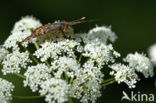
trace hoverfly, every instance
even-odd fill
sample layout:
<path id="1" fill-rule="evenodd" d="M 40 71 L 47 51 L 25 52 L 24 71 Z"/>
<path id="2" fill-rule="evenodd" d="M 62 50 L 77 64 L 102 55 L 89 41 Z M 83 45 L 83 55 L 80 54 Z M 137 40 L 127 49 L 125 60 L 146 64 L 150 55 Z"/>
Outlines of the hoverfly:
<path id="1" fill-rule="evenodd" d="M 85 19 L 84 21 L 85 17 L 81 17 L 83 18 L 77 20 L 71 21 L 59 22 L 53 23 L 49 23 L 37 28 L 38 29 L 35 29 L 33 33 L 31 33 L 33 34 L 29 36 L 22 41 L 25 42 L 31 39 L 32 38 L 43 36 L 44 36 L 48 35 L 53 36 L 57 34 L 57 35 L 60 34 L 59 36 L 61 37 L 66 34 L 70 35 L 73 39 L 73 33 L 69 33 L 68 29 L 72 26 L 77 24 L 84 23 L 89 21 L 93 21 L 95 20 L 91 20 L 85 21 Z M 56 32 L 60 32 L 61 33 L 56 33 Z"/>

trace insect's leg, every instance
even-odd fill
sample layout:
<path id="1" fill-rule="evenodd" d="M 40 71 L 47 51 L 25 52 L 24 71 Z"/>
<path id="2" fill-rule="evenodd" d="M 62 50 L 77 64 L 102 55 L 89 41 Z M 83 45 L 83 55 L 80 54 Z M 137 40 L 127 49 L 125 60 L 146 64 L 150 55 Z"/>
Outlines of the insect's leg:
<path id="1" fill-rule="evenodd" d="M 74 39 L 74 33 L 71 31 L 67 31 L 64 33 L 70 35 L 71 39 Z"/>
<path id="2" fill-rule="evenodd" d="M 61 37 L 61 39 L 64 35 L 65 37 L 65 33 L 61 28 L 58 30 L 62 33 L 59 33 L 59 37 Z"/>
<path id="3" fill-rule="evenodd" d="M 74 34 L 75 33 L 71 32 L 69 33 L 72 39 L 74 39 Z"/>

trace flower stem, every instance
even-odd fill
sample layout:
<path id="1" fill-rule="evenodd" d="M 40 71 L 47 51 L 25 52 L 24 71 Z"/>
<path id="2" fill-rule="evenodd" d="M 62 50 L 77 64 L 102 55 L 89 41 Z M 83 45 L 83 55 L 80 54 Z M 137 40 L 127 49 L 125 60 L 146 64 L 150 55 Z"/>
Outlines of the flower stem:
<path id="1" fill-rule="evenodd" d="M 115 80 L 114 76 L 113 78 L 109 78 L 109 79 L 103 81 L 102 84 L 110 81 Z"/>
<path id="2" fill-rule="evenodd" d="M 51 67 L 49 63 L 47 62 L 49 61 L 45 61 L 45 62 L 49 68 Z"/>
<path id="3" fill-rule="evenodd" d="M 79 58 L 78 63 L 80 63 L 82 58 L 82 53 L 81 53 Z"/>
<path id="4" fill-rule="evenodd" d="M 46 96 L 13 96 L 13 98 L 24 99 L 35 99 L 40 98 L 44 98 Z"/>
<path id="5" fill-rule="evenodd" d="M 34 42 L 34 44 L 37 50 L 39 49 L 39 44 L 38 46 L 37 42 Z"/>
<path id="6" fill-rule="evenodd" d="M 104 87 L 108 85 L 112 84 L 116 81 L 114 80 L 111 81 L 103 84 L 101 85 L 104 86 Z"/>
<path id="7" fill-rule="evenodd" d="M 72 100 L 72 98 L 68 98 L 68 103 L 73 103 Z"/>
<path id="8" fill-rule="evenodd" d="M 74 78 L 72 77 L 70 80 L 70 85 L 72 83 Z"/>
<path id="9" fill-rule="evenodd" d="M 23 46 L 26 51 L 28 51 L 29 54 L 34 61 L 38 64 L 39 64 L 39 62 L 32 54 L 27 48 Z"/>
<path id="10" fill-rule="evenodd" d="M 68 84 L 68 76 L 66 72 L 65 74 L 65 79 Z"/>
<path id="11" fill-rule="evenodd" d="M 22 79 L 26 79 L 27 78 L 23 75 L 18 73 L 13 73 L 19 77 L 24 78 Z"/>

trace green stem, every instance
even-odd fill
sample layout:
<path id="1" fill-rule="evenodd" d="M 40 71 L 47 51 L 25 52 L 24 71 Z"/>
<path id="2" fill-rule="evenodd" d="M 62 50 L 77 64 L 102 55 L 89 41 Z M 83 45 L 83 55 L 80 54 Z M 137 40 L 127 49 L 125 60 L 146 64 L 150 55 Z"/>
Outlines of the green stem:
<path id="1" fill-rule="evenodd" d="M 103 84 L 101 85 L 104 86 L 104 87 L 108 85 L 112 84 L 116 81 L 114 80 L 111 81 Z"/>
<path id="2" fill-rule="evenodd" d="M 47 62 L 49 61 L 45 61 L 45 62 L 49 68 L 51 67 L 49 63 Z"/>
<path id="3" fill-rule="evenodd" d="M 109 79 L 103 81 L 102 84 L 110 81 L 115 80 L 114 76 L 113 78 L 109 78 Z"/>
<path id="4" fill-rule="evenodd" d="M 50 67 L 51 69 L 50 63 L 49 65 L 48 61 L 45 61 L 45 62 L 49 69 Z M 52 71 L 52 75 L 56 74 L 54 73 L 56 72 Z"/>
<path id="5" fill-rule="evenodd" d="M 82 58 L 82 53 L 81 53 L 79 58 L 78 63 L 80 63 Z"/>
<path id="6" fill-rule="evenodd" d="M 35 99 L 40 98 L 44 98 L 46 96 L 13 96 L 13 98 L 24 99 Z"/>
<path id="7" fill-rule="evenodd" d="M 71 78 L 70 81 L 70 85 L 72 83 L 74 78 Z"/>
<path id="8" fill-rule="evenodd" d="M 27 48 L 23 46 L 26 51 L 28 51 L 29 54 L 34 61 L 38 64 L 39 64 L 39 62 L 32 54 Z"/>
<path id="9" fill-rule="evenodd" d="M 72 100 L 72 98 L 68 98 L 68 103 L 73 103 Z"/>
<path id="10" fill-rule="evenodd" d="M 68 76 L 65 72 L 65 77 L 67 84 L 68 82 Z"/>
<path id="11" fill-rule="evenodd" d="M 38 46 L 37 42 L 34 42 L 34 44 L 37 50 L 39 49 L 39 44 Z"/>
<path id="12" fill-rule="evenodd" d="M 22 79 L 26 79 L 27 78 L 23 75 L 18 73 L 13 73 L 19 77 L 24 78 Z"/>

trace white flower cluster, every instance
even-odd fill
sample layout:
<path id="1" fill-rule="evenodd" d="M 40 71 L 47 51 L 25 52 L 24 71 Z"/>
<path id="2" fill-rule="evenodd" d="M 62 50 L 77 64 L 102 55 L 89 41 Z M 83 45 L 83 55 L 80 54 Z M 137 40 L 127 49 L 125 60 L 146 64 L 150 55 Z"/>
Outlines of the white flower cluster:
<path id="1" fill-rule="evenodd" d="M 110 75 L 114 75 L 115 76 L 115 80 L 120 84 L 122 82 L 126 83 L 129 87 L 130 88 L 135 88 L 135 84 L 137 83 L 137 80 L 139 80 L 138 75 L 136 74 L 134 69 L 129 67 L 130 66 L 128 66 L 121 64 L 115 64 L 111 66 L 110 67 L 114 70 L 110 72 Z"/>
<path id="2" fill-rule="evenodd" d="M 46 41 L 41 44 L 41 48 L 35 51 L 34 55 L 43 62 L 51 61 L 51 70 L 54 71 L 54 78 L 58 80 L 59 82 L 64 76 L 66 82 L 71 84 L 72 93 L 74 98 L 80 99 L 81 102 L 87 103 L 90 101 L 95 102 L 97 98 L 101 96 L 101 92 L 100 91 L 101 87 L 101 83 L 103 80 L 104 75 L 101 71 L 104 65 L 115 61 L 115 58 L 120 57 L 120 54 L 114 50 L 111 44 L 107 46 L 107 39 L 111 40 L 109 41 L 114 41 L 116 38 L 115 34 L 109 28 L 102 26 L 104 27 L 95 27 L 97 28 L 92 30 L 87 34 L 83 34 L 81 35 L 82 41 L 77 38 L 74 40 L 65 39 L 61 40 L 60 39 L 53 41 Z M 51 92 L 47 92 L 43 94 L 47 95 L 46 96 L 46 100 L 50 102 L 48 103 L 52 103 L 53 99 L 55 100 Z M 49 88 L 46 86 L 47 91 L 52 89 L 50 88 Z M 29 82 L 29 86 L 34 84 Z M 48 82 L 52 80 L 47 80 L 46 83 L 50 83 Z M 83 39 L 84 39 L 88 40 L 87 41 L 86 43 Z M 82 66 L 81 62 L 85 62 Z M 93 40 L 96 39 L 97 41 Z M 42 84 L 41 87 L 43 87 Z M 97 31 L 97 36 L 96 34 Z M 104 39 L 101 38 L 103 37 Z M 48 84 L 51 85 L 53 84 Z"/>
<path id="3" fill-rule="evenodd" d="M 98 42 L 97 41 L 102 43 L 106 43 L 105 44 L 109 41 L 108 40 L 112 42 L 114 42 L 117 38 L 117 37 L 114 32 L 111 31 L 111 27 L 101 26 L 102 27 L 97 26 L 96 27 L 90 30 L 88 34 L 84 35 L 82 33 L 83 40 L 85 43 L 92 42 L 90 43 L 94 42 Z"/>
<path id="4" fill-rule="evenodd" d="M 106 64 L 111 61 L 112 62 L 116 61 L 114 59 L 114 57 L 119 57 L 120 55 L 120 54 L 114 51 L 112 45 L 107 45 L 100 43 L 102 44 L 94 43 L 95 42 L 87 44 L 86 44 L 84 48 L 84 52 L 85 51 L 82 55 L 86 57 L 88 57 L 96 61 L 97 65 L 100 67 L 104 65 L 105 64 Z"/>
<path id="5" fill-rule="evenodd" d="M 41 24 L 41 23 L 33 17 L 31 16 L 27 16 L 23 18 L 19 21 L 17 22 L 16 22 L 14 27 L 12 31 L 11 30 L 11 34 L 7 40 L 5 41 L 4 46 L 4 47 L 9 48 L 14 48 L 18 47 L 18 42 L 20 42 L 26 38 L 27 37 L 31 35 L 33 30 L 42 25 Z M 26 42 L 22 44 L 26 45 L 24 46 L 27 46 L 28 42 Z"/>
<path id="6" fill-rule="evenodd" d="M 49 103 L 62 103 L 67 101 L 70 94 L 69 95 L 70 87 L 64 80 L 52 78 L 46 81 L 41 84 L 41 90 L 39 91 L 41 95 L 44 95 L 42 96 L 46 95 L 46 99 L 45 100 Z"/>
<path id="7" fill-rule="evenodd" d="M 77 76 L 77 72 L 80 68 L 80 64 L 77 63 L 76 59 L 70 58 L 63 56 L 64 57 L 60 57 L 57 61 L 56 59 L 52 64 L 51 69 L 58 72 L 55 73 L 55 78 L 59 78 L 60 80 L 61 76 L 62 75 L 64 74 L 62 73 L 66 73 L 67 76 L 71 78 L 73 78 Z"/>
<path id="8" fill-rule="evenodd" d="M 9 53 L 8 50 L 7 51 L 4 47 L 0 46 L 0 62 L 4 59 L 7 54 Z"/>
<path id="9" fill-rule="evenodd" d="M 10 53 L 7 55 L 6 56 L 3 61 L 2 64 L 3 64 L 3 68 L 2 71 L 5 76 L 7 73 L 20 73 L 21 68 L 26 68 L 27 64 L 27 63 L 32 62 L 29 58 L 29 53 L 27 51 L 22 53 L 19 52 L 19 50 L 17 50 L 13 51 L 12 53 Z"/>
<path id="10" fill-rule="evenodd" d="M 8 81 L 1 78 L 0 79 L 0 103 L 8 103 L 8 100 L 9 102 L 12 98 L 12 94 L 11 93 L 14 89 L 14 85 L 10 82 L 8 82 Z"/>
<path id="11" fill-rule="evenodd" d="M 18 45 L 19 43 L 20 42 L 28 36 L 31 35 L 33 30 L 42 25 L 41 24 L 38 20 L 30 16 L 26 16 L 16 23 L 11 33 L 11 34 L 2 46 L 1 48 L 0 46 L 0 53 L 1 59 L 0 57 L 0 62 L 2 62 L 3 67 L 2 71 L 5 76 L 8 73 L 19 73 L 21 69 L 22 68 L 26 68 L 27 64 L 32 62 L 30 58 L 29 59 L 29 54 L 26 50 L 26 52 L 23 52 L 19 49 L 22 48 Z M 22 45 L 27 46 L 28 42 L 24 43 L 22 43 Z M 13 49 L 10 49 L 11 48 Z"/>
<path id="12" fill-rule="evenodd" d="M 46 101 L 50 103 L 58 102 L 58 103 L 67 101 L 68 97 L 80 99 L 81 102 L 87 103 L 90 101 L 95 102 L 97 98 L 101 96 L 100 90 L 104 75 L 101 70 L 102 70 L 103 66 L 109 62 L 114 62 L 116 58 L 121 55 L 114 50 L 111 44 L 107 45 L 107 40 L 114 42 L 117 37 L 116 37 L 115 33 L 112 32 L 110 28 L 104 26 L 95 28 L 89 31 L 89 33 L 81 34 L 80 38 L 76 38 L 76 40 L 64 39 L 47 40 L 39 44 L 40 48 L 33 52 L 31 56 L 37 57 L 42 63 L 40 63 L 35 66 L 30 64 L 31 60 L 28 52 L 21 52 L 19 43 L 27 37 L 33 33 L 31 32 L 42 24 L 37 20 L 32 17 L 25 17 L 16 23 L 14 28 L 11 33 L 13 34 L 5 41 L 3 46 L 7 49 L 12 48 L 12 52 L 7 54 L 5 58 L 2 60 L 3 68 L 2 70 L 4 74 L 11 73 L 19 73 L 22 68 L 28 68 L 24 74 L 26 78 L 24 81 L 24 86 L 30 86 L 33 92 L 40 91 L 40 94 L 46 96 Z M 34 43 L 35 38 L 29 41 L 22 43 L 22 46 L 28 47 L 28 43 Z M 45 64 L 49 63 L 52 67 L 47 67 Z M 29 67 L 27 64 L 29 63 Z"/>
<path id="13" fill-rule="evenodd" d="M 128 54 L 126 58 L 123 60 L 126 62 L 128 62 L 130 67 L 133 68 L 138 72 L 144 73 L 142 74 L 146 77 L 144 78 L 152 77 L 154 74 L 153 66 L 150 60 L 145 55 L 141 54 L 140 54 L 136 52 L 135 54 Z"/>
<path id="14" fill-rule="evenodd" d="M 74 58 L 75 58 L 75 55 L 74 54 L 76 50 L 77 52 L 82 51 L 80 49 L 81 47 L 79 42 L 78 41 L 68 40 L 69 39 L 58 42 L 58 45 L 62 46 L 60 48 L 63 53 L 64 51 L 64 55 Z"/>
<path id="15" fill-rule="evenodd" d="M 134 88 L 137 81 L 138 79 L 139 81 L 139 78 L 136 73 L 137 72 L 139 72 L 143 74 L 145 78 L 152 77 L 154 74 L 154 72 L 152 64 L 150 60 L 148 59 L 150 58 L 148 58 L 142 54 L 140 54 L 136 52 L 135 54 L 128 54 L 126 58 L 124 58 L 124 62 L 127 62 L 128 64 L 127 66 L 122 64 L 114 64 L 111 66 L 109 67 L 113 69 L 114 70 L 110 72 L 110 75 L 114 75 L 117 82 L 118 80 L 118 83 L 125 82 L 129 87 L 130 88 Z"/>
<path id="16" fill-rule="evenodd" d="M 38 58 L 42 57 L 41 58 L 42 63 L 43 62 L 50 58 L 52 59 L 56 59 L 59 57 L 57 56 L 61 54 L 59 47 L 59 45 L 57 45 L 57 43 L 50 42 L 52 43 L 48 42 L 43 43 L 45 44 L 41 44 L 42 48 L 41 48 L 36 51 L 35 51 L 34 55 Z"/>
<path id="17" fill-rule="evenodd" d="M 51 78 L 51 72 L 50 68 L 49 68 L 44 64 L 39 64 L 35 66 L 31 66 L 27 68 L 29 69 L 25 72 L 24 76 L 26 77 L 26 80 L 24 80 L 24 86 L 30 86 L 30 88 L 31 88 L 33 92 L 37 91 L 40 85 L 45 81 L 50 78 Z"/>
<path id="18" fill-rule="evenodd" d="M 42 63 L 43 62 L 50 58 L 55 60 L 58 59 L 59 55 L 65 54 L 69 56 L 69 57 L 73 57 L 73 58 L 75 57 L 74 52 L 76 51 L 73 51 L 77 48 L 80 48 L 80 43 L 72 40 L 70 40 L 66 39 L 68 40 L 65 40 L 61 41 L 59 40 L 56 42 L 51 41 L 53 42 L 46 42 L 42 44 L 41 45 L 42 48 L 41 48 L 36 51 L 35 51 L 34 55 L 38 58 L 41 58 Z"/>
<path id="19" fill-rule="evenodd" d="M 80 99 L 80 101 L 84 103 L 89 103 L 87 102 L 92 101 L 94 103 L 97 99 L 97 98 L 101 96 L 101 92 L 100 91 L 101 87 L 101 83 L 103 80 L 104 75 L 101 71 L 101 68 L 98 68 L 98 67 L 94 65 L 94 61 L 90 60 L 89 61 L 85 63 L 82 67 L 83 67 L 83 69 L 79 69 L 77 72 L 77 76 L 75 80 L 73 81 L 72 88 L 75 94 L 74 97 L 78 99 Z"/>
<path id="20" fill-rule="evenodd" d="M 156 44 L 155 44 L 150 47 L 148 53 L 149 51 L 149 55 L 153 64 L 156 66 Z"/>
<path id="21" fill-rule="evenodd" d="M 95 103 L 97 98 L 101 96 L 101 85 L 103 81 L 104 77 L 104 73 L 102 71 L 109 63 L 113 63 L 112 67 L 111 65 L 112 70 L 110 74 L 115 76 L 115 78 L 118 83 L 125 82 L 130 88 L 134 88 L 136 83 L 139 79 L 135 71 L 143 73 L 145 77 L 153 76 L 153 71 L 152 66 L 148 58 L 140 54 L 129 54 L 125 60 L 129 65 L 128 66 L 121 64 L 114 64 L 116 58 L 120 57 L 120 54 L 114 50 L 113 46 L 108 42 L 114 42 L 117 38 L 114 32 L 112 32 L 110 27 L 103 26 L 94 28 L 87 33 L 82 34 L 78 37 L 75 36 L 75 39 L 60 39 L 46 40 L 38 44 L 38 48 L 35 50 L 33 47 L 32 51 L 27 51 L 31 45 L 27 45 L 30 43 L 34 43 L 36 47 L 37 43 L 35 38 L 29 41 L 20 43 L 20 42 L 33 33 L 31 32 L 41 25 L 40 22 L 32 17 L 25 17 L 16 23 L 14 28 L 11 33 L 12 34 L 5 42 L 3 46 L 4 48 L 0 48 L 0 55 L 2 58 L 0 62 L 2 61 L 3 66 L 2 70 L 3 74 L 12 73 L 20 73 L 21 68 L 26 68 L 24 75 L 26 79 L 23 81 L 25 86 L 29 86 L 33 92 L 38 91 L 41 96 L 45 96 L 45 100 L 49 103 L 60 103 L 67 102 L 69 98 L 74 98 L 79 100 L 84 103 L 90 102 Z M 22 48 L 22 46 L 25 46 L 25 52 Z M 38 60 L 33 64 L 31 59 L 35 61 Z M 37 65 L 34 64 L 37 63 Z"/>

